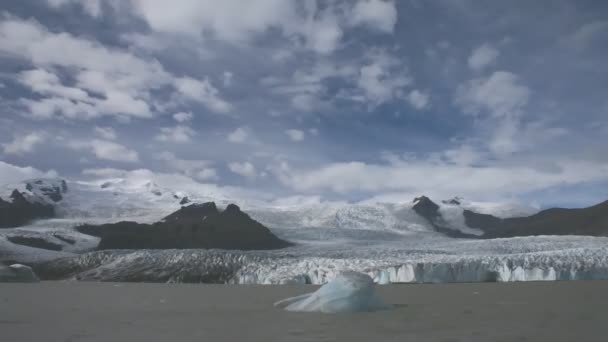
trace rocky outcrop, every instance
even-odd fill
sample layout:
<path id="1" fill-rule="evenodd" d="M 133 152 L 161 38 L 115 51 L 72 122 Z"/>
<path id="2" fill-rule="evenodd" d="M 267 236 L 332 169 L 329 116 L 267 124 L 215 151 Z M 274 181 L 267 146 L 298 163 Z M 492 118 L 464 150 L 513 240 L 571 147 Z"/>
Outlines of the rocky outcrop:
<path id="1" fill-rule="evenodd" d="M 464 233 L 452 227 L 444 220 L 439 211 L 440 207 L 426 196 L 421 196 L 414 199 L 414 203 L 413 210 L 419 215 L 426 219 L 433 227 L 437 231 L 451 237 L 462 238 L 478 238 L 478 236 Z"/>
<path id="2" fill-rule="evenodd" d="M 545 210 L 531 216 L 525 217 L 503 219 L 503 220 L 492 217 L 488 218 L 474 213 L 465 214 L 466 223 L 471 227 L 477 226 L 485 232 L 484 237 L 507 237 L 541 235 L 578 235 L 601 236 L 608 236 L 608 200 L 597 205 L 585 208 L 573 209 L 554 208 Z"/>
<path id="3" fill-rule="evenodd" d="M 452 237 L 473 238 L 498 238 L 524 236 L 551 235 L 573 235 L 608 236 L 608 200 L 592 207 L 577 209 L 566 209 L 558 208 L 548 209 L 531 216 L 502 219 L 491 215 L 477 213 L 464 208 L 463 213 L 465 223 L 468 227 L 481 230 L 483 235 L 479 236 L 462 233 L 443 219 L 439 211 L 439 206 L 424 195 L 415 199 L 413 209 L 421 216 L 428 220 L 433 226 L 438 231 Z"/>
<path id="4" fill-rule="evenodd" d="M 29 201 L 22 193 L 15 189 L 10 196 L 11 202 L 6 201 L 0 198 L 0 228 L 6 228 L 22 226 L 36 219 L 51 218 L 55 216 L 55 211 L 53 205 L 34 201 Z"/>
<path id="5" fill-rule="evenodd" d="M 26 183 L 26 189 L 31 192 L 43 197 L 49 198 L 52 202 L 60 202 L 63 198 L 63 194 L 68 192 L 68 188 L 67 184 L 65 180 L 48 180 L 38 179 Z"/>
<path id="6" fill-rule="evenodd" d="M 231 203 L 224 211 L 219 211 L 213 201 L 202 204 L 193 204 L 182 208 L 166 217 L 162 220 L 152 225 L 126 221 L 113 224 L 95 225 L 84 225 L 76 228 L 79 232 L 100 237 L 99 249 L 178 249 L 199 248 L 209 249 L 262 250 L 283 248 L 292 245 L 288 242 L 280 239 L 271 233 L 269 229 L 252 219 L 237 206 Z"/>

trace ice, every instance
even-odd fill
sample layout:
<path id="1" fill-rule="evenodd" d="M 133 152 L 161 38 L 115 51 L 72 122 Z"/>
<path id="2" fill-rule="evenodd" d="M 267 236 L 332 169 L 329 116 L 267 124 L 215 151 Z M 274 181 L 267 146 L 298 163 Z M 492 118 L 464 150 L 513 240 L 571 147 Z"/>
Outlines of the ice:
<path id="1" fill-rule="evenodd" d="M 275 303 L 275 306 L 283 308 L 287 311 L 313 312 L 334 313 L 357 312 L 374 311 L 388 308 L 376 294 L 374 288 L 374 283 L 371 277 L 366 274 L 355 272 L 344 272 L 320 288 L 315 292 L 285 299 Z"/>
<path id="2" fill-rule="evenodd" d="M 62 200 L 55 203 L 59 218 L 34 222 L 24 227 L 0 230 L 0 260 L 30 264 L 36 264 L 63 258 L 46 266 L 51 273 L 62 279 L 74 277 L 78 279 L 117 281 L 194 282 L 245 284 L 325 284 L 346 270 L 368 274 L 377 284 L 404 283 L 489 281 L 507 282 L 514 281 L 608 279 L 608 238 L 575 236 L 547 236 L 484 240 L 451 238 L 435 231 L 431 224 L 412 209 L 413 203 L 377 203 L 313 202 L 283 203 L 245 197 L 224 188 L 190 183 L 185 180 L 171 183 L 166 179 L 135 171 L 124 175 L 116 175 L 92 181 L 68 181 Z M 296 243 L 293 247 L 272 251 L 167 250 L 115 251 L 92 252 L 100 239 L 78 233 L 73 227 L 83 223 L 95 224 L 129 220 L 145 223 L 154 222 L 178 209 L 183 196 L 187 196 L 194 202 L 216 201 L 219 208 L 229 201 L 241 204 L 241 208 L 281 238 Z M 482 208 L 485 212 L 509 216 L 524 209 L 511 205 L 487 204 L 461 201 L 461 205 L 439 203 L 441 216 L 462 232 L 475 233 L 462 219 L 462 208 Z M 11 236 L 21 236 L 40 239 L 62 246 L 62 251 L 52 251 L 15 244 L 6 239 Z M 32 196 L 42 195 L 43 188 L 64 186 L 59 180 L 44 179 L 40 187 L 15 184 L 1 187 L 7 194 L 15 188 Z"/>
<path id="3" fill-rule="evenodd" d="M 31 268 L 27 266 L 19 264 L 13 264 L 7 267 L 0 265 L 0 282 L 39 282 L 38 278 Z"/>

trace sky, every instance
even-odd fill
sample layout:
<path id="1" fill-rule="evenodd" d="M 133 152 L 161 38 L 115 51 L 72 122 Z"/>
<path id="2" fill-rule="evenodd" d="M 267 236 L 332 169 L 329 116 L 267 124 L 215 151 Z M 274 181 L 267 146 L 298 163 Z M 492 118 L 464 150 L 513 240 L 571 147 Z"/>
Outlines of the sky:
<path id="1" fill-rule="evenodd" d="M 604 1 L 571 1 L 367 0 L 349 1 L 223 0 L 3 0 L 0 9 L 0 180 L 7 182 L 24 176 L 49 175 L 78 179 L 143 172 L 257 193 L 280 200 L 408 201 L 423 193 L 435 198 L 463 197 L 478 200 L 507 201 L 582 207 L 608 199 L 608 3 Z"/>

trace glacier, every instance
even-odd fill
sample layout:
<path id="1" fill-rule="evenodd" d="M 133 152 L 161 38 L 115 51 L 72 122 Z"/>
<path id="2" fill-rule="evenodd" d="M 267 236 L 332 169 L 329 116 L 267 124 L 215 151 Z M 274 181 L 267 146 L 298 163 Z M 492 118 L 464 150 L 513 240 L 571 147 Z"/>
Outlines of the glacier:
<path id="1" fill-rule="evenodd" d="M 282 203 L 197 183 L 171 183 L 161 178 L 151 178 L 145 173 L 136 177 L 102 179 L 66 183 L 69 189 L 55 205 L 59 218 L 36 221 L 24 227 L 0 230 L 0 261 L 31 264 L 42 279 L 66 279 L 116 281 L 187 282 L 242 284 L 325 284 L 344 271 L 354 271 L 368 274 L 376 284 L 446 282 L 571 280 L 608 279 L 608 238 L 577 236 L 539 236 L 482 240 L 450 238 L 438 232 L 412 209 L 412 203 L 366 203 L 322 202 Z M 99 238 L 78 233 L 73 227 L 85 223 L 97 224 L 129 220 L 145 223 L 154 222 L 180 208 L 179 202 L 184 196 L 195 202 L 215 201 L 220 208 L 237 199 L 242 209 L 280 238 L 294 242 L 296 246 L 274 251 L 181 250 L 138 250 L 94 251 Z M 484 212 L 506 217 L 537 210 L 509 204 L 464 202 L 459 207 L 446 203 L 439 203 L 444 219 L 453 221 L 453 226 L 464 232 L 476 233 L 461 220 L 461 208 L 483 208 Z M 60 251 L 46 250 L 12 243 L 7 239 L 12 236 L 23 236 L 41 239 L 63 247 Z M 0 188 L 0 193 L 10 193 L 14 187 L 46 201 L 38 186 L 28 190 L 24 184 L 9 184 Z M 58 187 L 63 185 L 59 180 L 47 180 L 51 186 Z"/>
<path id="2" fill-rule="evenodd" d="M 580 237 L 570 237 L 569 241 L 554 241 L 554 245 L 547 249 L 554 237 L 542 237 L 542 241 L 528 241 L 529 245 L 524 247 L 519 239 L 498 239 L 506 241 L 493 241 L 504 249 L 501 253 L 463 253 L 457 242 L 441 246 L 436 244 L 432 250 L 394 249 L 387 244 L 384 251 L 375 250 L 378 246 L 367 246 L 355 251 L 342 250 L 338 247 L 309 250 L 304 246 L 275 251 L 175 250 L 98 251 L 72 257 L 56 259 L 37 265 L 35 271 L 45 279 L 66 279 L 108 281 L 189 282 L 198 283 L 253 284 L 325 284 L 344 271 L 355 271 L 368 274 L 376 284 L 398 283 L 490 282 L 576 280 L 589 280 L 608 279 L 608 254 L 607 239 L 602 238 L 597 241 L 586 241 L 587 247 L 567 248 L 570 244 L 578 245 Z M 535 245 L 536 251 L 521 251 Z M 477 247 L 479 244 L 465 244 L 469 247 Z"/>

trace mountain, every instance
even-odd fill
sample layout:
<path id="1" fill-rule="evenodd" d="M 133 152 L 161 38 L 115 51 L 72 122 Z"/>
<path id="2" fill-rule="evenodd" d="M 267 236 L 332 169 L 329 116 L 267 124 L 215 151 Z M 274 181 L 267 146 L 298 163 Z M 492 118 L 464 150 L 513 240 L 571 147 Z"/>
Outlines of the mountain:
<path id="1" fill-rule="evenodd" d="M 481 236 L 464 233 L 454 227 L 448 221 L 444 220 L 440 211 L 440 207 L 427 197 L 423 196 L 415 199 L 413 209 L 432 224 L 436 230 L 452 237 L 475 238 L 496 238 L 547 235 L 576 235 L 599 236 L 608 236 L 608 201 L 587 208 L 573 209 L 554 208 L 541 211 L 533 215 L 523 217 L 501 218 L 488 214 L 481 214 L 465 208 L 462 212 L 466 226 L 484 232 Z"/>
<path id="2" fill-rule="evenodd" d="M 63 194 L 67 193 L 68 189 L 66 181 L 57 179 L 35 179 L 24 182 L 25 187 L 24 191 L 20 191 L 16 188 L 13 189 L 9 197 L 11 201 L 5 201 L 0 196 L 0 228 L 9 228 L 22 226 L 27 224 L 34 220 L 51 218 L 55 217 L 55 204 L 63 199 Z"/>
<path id="3" fill-rule="evenodd" d="M 124 221 L 112 224 L 94 225 L 83 225 L 76 228 L 79 232 L 100 237 L 99 250 L 110 249 L 179 249 L 198 248 L 209 249 L 213 248 L 222 249 L 257 250 L 278 249 L 293 245 L 277 237 L 267 228 L 258 222 L 252 219 L 237 206 L 233 204 L 228 205 L 224 211 L 219 211 L 213 201 L 202 204 L 192 204 L 184 207 L 153 224 L 142 224 L 134 222 Z"/>
<path id="4" fill-rule="evenodd" d="M 55 211 L 53 205 L 29 200 L 22 193 L 15 189 L 10 196 L 11 202 L 6 201 L 0 198 L 0 228 L 8 228 L 21 226 L 37 219 L 50 218 L 55 217 Z"/>

